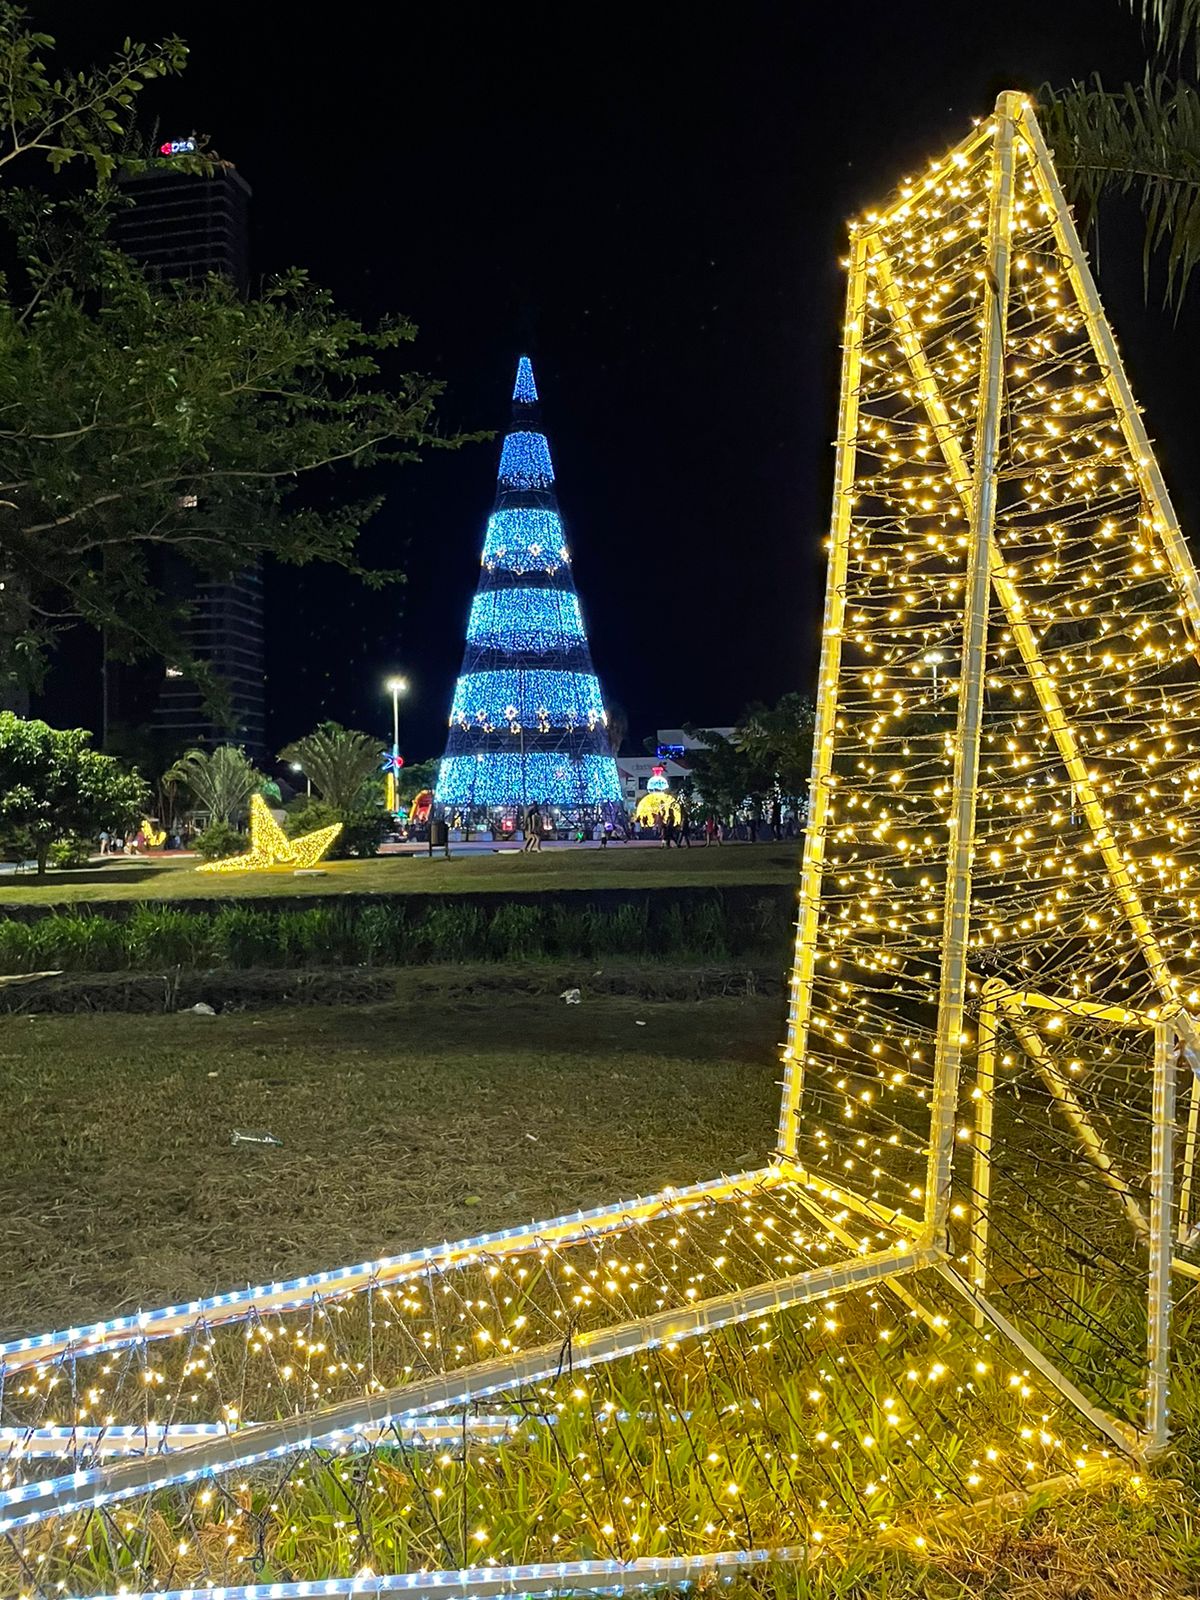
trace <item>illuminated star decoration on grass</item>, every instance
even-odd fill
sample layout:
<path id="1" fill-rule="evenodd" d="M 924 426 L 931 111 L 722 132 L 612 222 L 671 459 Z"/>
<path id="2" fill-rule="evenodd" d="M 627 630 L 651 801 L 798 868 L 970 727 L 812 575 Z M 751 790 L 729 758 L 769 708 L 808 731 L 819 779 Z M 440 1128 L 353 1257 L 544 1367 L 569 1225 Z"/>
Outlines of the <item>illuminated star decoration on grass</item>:
<path id="1" fill-rule="evenodd" d="M 308 869 L 322 859 L 342 830 L 343 824 L 339 822 L 290 840 L 271 814 L 262 795 L 254 794 L 250 803 L 250 848 L 244 854 L 200 865 L 196 870 L 202 872 L 260 871 L 276 868 Z"/>

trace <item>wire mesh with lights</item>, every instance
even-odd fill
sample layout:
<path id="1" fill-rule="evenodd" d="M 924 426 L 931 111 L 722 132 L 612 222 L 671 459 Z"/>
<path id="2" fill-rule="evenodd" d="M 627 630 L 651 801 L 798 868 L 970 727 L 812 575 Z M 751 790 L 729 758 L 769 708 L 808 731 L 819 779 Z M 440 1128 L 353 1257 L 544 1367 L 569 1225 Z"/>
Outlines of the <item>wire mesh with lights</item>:
<path id="1" fill-rule="evenodd" d="M 1200 1115 L 1194 1076 L 1200 591 L 1031 109 L 1019 95 L 1002 95 L 995 117 L 853 232 L 819 706 L 776 1159 L 761 1169 L 450 1244 L 0 1346 L 0 1577 L 27 1596 L 223 1592 L 229 1600 L 408 1591 L 533 1595 L 705 1582 L 875 1537 L 923 1542 L 931 1523 L 1045 1484 L 1141 1469 L 1170 1435 L 1171 1283 L 1195 1281 L 1194 1170 Z"/>

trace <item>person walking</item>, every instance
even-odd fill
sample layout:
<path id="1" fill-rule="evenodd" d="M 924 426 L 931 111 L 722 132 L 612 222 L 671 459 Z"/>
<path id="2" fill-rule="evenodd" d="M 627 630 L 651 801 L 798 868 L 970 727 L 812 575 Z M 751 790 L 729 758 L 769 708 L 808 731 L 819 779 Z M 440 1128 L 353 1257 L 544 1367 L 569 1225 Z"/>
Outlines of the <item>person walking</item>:
<path id="1" fill-rule="evenodd" d="M 524 820 L 524 827 L 525 839 L 522 852 L 540 852 L 541 848 L 542 828 L 542 815 L 535 801 L 527 809 Z"/>
<path id="2" fill-rule="evenodd" d="M 681 848 L 685 846 L 691 849 L 691 823 L 690 812 L 685 802 L 681 801 L 679 807 L 678 830 L 676 840 L 676 847 Z"/>
<path id="3" fill-rule="evenodd" d="M 782 828 L 782 810 L 780 798 L 777 794 L 772 802 L 770 818 L 770 824 L 773 842 L 781 842 L 783 837 Z"/>
<path id="4" fill-rule="evenodd" d="M 710 811 L 706 817 L 704 827 L 706 848 L 715 842 L 719 847 L 722 843 L 720 827 L 714 814 Z"/>
<path id="5" fill-rule="evenodd" d="M 669 804 L 663 808 L 662 819 L 662 837 L 663 847 L 669 849 L 674 842 L 676 827 L 676 814 L 673 806 Z"/>
<path id="6" fill-rule="evenodd" d="M 106 830 L 102 830 L 99 835 L 99 850 L 101 855 L 106 855 L 109 853 L 110 833 Z"/>

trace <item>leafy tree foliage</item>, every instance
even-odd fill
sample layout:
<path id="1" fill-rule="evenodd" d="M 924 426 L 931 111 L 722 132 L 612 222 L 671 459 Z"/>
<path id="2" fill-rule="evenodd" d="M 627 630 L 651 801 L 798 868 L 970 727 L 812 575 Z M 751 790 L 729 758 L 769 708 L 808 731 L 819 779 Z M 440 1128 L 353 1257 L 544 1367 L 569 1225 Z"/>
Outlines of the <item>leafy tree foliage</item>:
<path id="1" fill-rule="evenodd" d="M 814 717 L 812 702 L 797 692 L 784 695 L 774 708 L 755 703 L 744 711 L 730 738 L 714 730 L 688 728 L 689 733 L 702 740 L 708 748 L 689 751 L 688 759 L 695 785 L 707 807 L 727 818 L 749 806 L 756 815 L 761 815 L 776 797 L 799 809 L 806 798 L 810 772 Z"/>
<path id="2" fill-rule="evenodd" d="M 213 822 L 231 826 L 247 818 L 251 795 L 260 791 L 264 778 L 241 749 L 226 745 L 209 752 L 198 748 L 190 749 L 164 776 L 164 783 L 183 785 L 191 796 L 196 808 L 207 812 Z"/>
<path id="3" fill-rule="evenodd" d="M 770 786 L 777 790 L 781 798 L 796 805 L 806 798 L 810 779 L 815 712 L 812 702 L 805 696 L 793 692 L 782 697 L 775 707 L 753 704 L 743 714 L 733 740 L 749 757 L 755 771 L 768 771 Z"/>
<path id="4" fill-rule="evenodd" d="M 694 782 L 706 808 L 726 820 L 735 816 L 749 803 L 759 811 L 770 779 L 767 770 L 755 761 L 744 748 L 716 730 L 689 727 L 687 732 L 704 741 L 706 748 L 688 751 L 688 760 Z"/>
<path id="5" fill-rule="evenodd" d="M 148 790 L 139 775 L 126 769 L 118 760 L 90 748 L 91 734 L 82 729 L 58 730 L 40 721 L 0 711 L 0 830 L 37 860 L 39 877 L 44 873 L 52 845 L 76 836 L 92 839 L 105 827 L 123 830 L 134 822 L 148 801 Z"/>
<path id="6" fill-rule="evenodd" d="M 0 169 L 22 161 L 30 178 L 74 162 L 84 183 L 0 190 L 0 213 L 17 267 L 0 292 L 0 685 L 35 681 L 56 630 L 78 617 L 105 629 L 112 655 L 164 655 L 211 689 L 214 681 L 181 645 L 178 616 L 164 602 L 161 574 L 167 556 L 211 577 L 228 577 L 263 555 L 297 565 L 324 560 L 358 572 L 355 542 L 379 497 L 352 498 L 344 476 L 347 469 L 413 460 L 434 438 L 431 417 L 439 383 L 391 368 L 415 329 L 400 317 L 369 327 L 338 311 L 330 295 L 298 271 L 288 272 L 247 301 L 217 277 L 193 284 L 156 285 L 108 241 L 111 215 L 125 201 L 114 174 L 136 95 L 147 79 L 180 70 L 186 51 L 176 39 L 155 48 L 129 44 L 106 69 L 65 75 L 48 64 L 54 40 L 28 29 L 20 9 L 0 2 Z M 362 573 L 374 583 L 397 575 Z"/>
<path id="7" fill-rule="evenodd" d="M 287 807 L 286 831 L 291 838 L 341 822 L 342 830 L 328 853 L 331 859 L 375 856 L 387 818 L 381 807 L 361 804 L 346 809 L 335 807 L 316 797 L 301 795 Z"/>
<path id="8" fill-rule="evenodd" d="M 75 160 L 89 164 L 100 179 L 110 176 L 114 168 L 114 141 L 122 136 L 135 97 L 151 79 L 179 73 L 184 68 L 188 49 L 177 36 L 154 47 L 127 42 L 108 66 L 91 71 L 69 73 L 52 78 L 46 59 L 55 46 L 52 36 L 28 29 L 26 9 L 6 1 L 0 7 L 0 169 L 22 156 L 41 155 L 54 171 Z"/>
<path id="9" fill-rule="evenodd" d="M 1200 89 L 1194 80 L 1200 67 L 1200 0 L 1128 0 L 1147 27 L 1150 43 L 1149 58 L 1142 81 L 1107 90 L 1098 74 L 1089 82 L 1074 82 L 1063 90 L 1042 90 L 1046 131 L 1071 196 L 1080 206 L 1085 224 L 1091 222 L 1104 195 L 1136 193 L 1145 221 L 1145 266 L 1148 277 L 1155 252 L 1165 249 L 1166 299 L 1178 306 L 1200 261 Z"/>
<path id="10" fill-rule="evenodd" d="M 380 769 L 381 749 L 379 741 L 364 733 L 346 729 L 336 722 L 328 721 L 321 724 L 311 733 L 280 751 L 280 760 L 297 764 L 319 792 L 322 799 L 338 813 L 349 812 L 362 804 L 366 787 L 377 778 Z"/>

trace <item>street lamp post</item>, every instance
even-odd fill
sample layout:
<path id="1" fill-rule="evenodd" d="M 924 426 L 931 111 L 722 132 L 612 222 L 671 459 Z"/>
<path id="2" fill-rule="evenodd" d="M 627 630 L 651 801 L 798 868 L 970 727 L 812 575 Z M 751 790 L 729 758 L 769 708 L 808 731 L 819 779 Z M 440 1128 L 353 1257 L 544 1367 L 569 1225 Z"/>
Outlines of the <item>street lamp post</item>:
<path id="1" fill-rule="evenodd" d="M 298 774 L 302 772 L 302 765 L 298 762 L 292 762 L 290 765 L 293 772 Z M 312 793 L 311 778 L 306 775 L 306 792 L 309 797 Z"/>
<path id="2" fill-rule="evenodd" d="M 393 737 L 390 779 L 392 810 L 398 810 L 399 737 L 399 699 L 402 694 L 407 693 L 409 686 L 408 681 L 404 676 L 394 675 L 385 680 L 385 689 L 392 695 L 393 723 Z"/>

